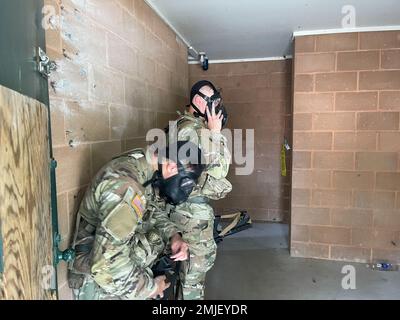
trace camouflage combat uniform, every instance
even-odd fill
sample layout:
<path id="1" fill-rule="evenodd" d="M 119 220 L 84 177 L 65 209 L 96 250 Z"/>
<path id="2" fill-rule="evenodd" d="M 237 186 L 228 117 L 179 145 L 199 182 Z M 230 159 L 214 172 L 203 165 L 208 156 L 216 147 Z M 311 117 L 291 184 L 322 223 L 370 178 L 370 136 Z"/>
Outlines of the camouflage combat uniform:
<path id="1" fill-rule="evenodd" d="M 145 150 L 137 149 L 114 159 L 100 170 L 85 195 L 80 207 L 78 217 L 80 217 L 73 246 L 76 251 L 76 257 L 74 262 L 70 264 L 70 286 L 74 287 L 78 299 L 83 300 L 114 299 L 147 299 L 157 290 L 150 267 L 163 251 L 170 238 L 178 231 L 168 218 L 166 213 L 167 207 L 164 202 L 156 196 L 151 185 L 145 188 L 141 185 L 151 179 L 154 172 L 151 166 L 146 160 Z M 83 282 L 76 286 L 74 275 L 80 275 Z"/>
<path id="2" fill-rule="evenodd" d="M 189 141 L 200 146 L 207 164 L 206 168 L 199 180 L 199 188 L 195 189 L 191 194 L 188 201 L 178 206 L 171 212 L 170 217 L 183 234 L 183 240 L 189 244 L 190 259 L 182 263 L 181 274 L 183 300 L 195 300 L 204 299 L 204 285 L 206 274 L 213 266 L 216 258 L 216 244 L 213 237 L 214 219 L 214 213 L 213 209 L 209 204 L 209 199 L 216 200 L 223 198 L 232 190 L 232 186 L 225 178 L 228 172 L 231 159 L 231 155 L 228 149 L 227 139 L 220 133 L 212 133 L 207 127 L 205 121 L 201 118 L 196 118 L 190 112 L 185 112 L 176 122 L 178 133 L 178 140 Z"/>

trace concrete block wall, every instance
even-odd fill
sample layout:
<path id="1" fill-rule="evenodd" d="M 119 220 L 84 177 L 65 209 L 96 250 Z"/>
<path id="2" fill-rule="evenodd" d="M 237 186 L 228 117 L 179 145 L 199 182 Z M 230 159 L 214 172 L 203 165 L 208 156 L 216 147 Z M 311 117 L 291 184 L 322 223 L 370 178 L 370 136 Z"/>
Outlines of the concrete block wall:
<path id="1" fill-rule="evenodd" d="M 400 103 L 400 32 L 380 32 L 353 33 L 297 37 L 295 41 L 294 72 L 294 141 L 292 195 L 291 252 L 292 256 L 363 262 L 378 259 L 387 259 L 400 264 L 400 129 L 399 125 Z"/>
<path id="2" fill-rule="evenodd" d="M 211 81 L 218 87 L 222 89 L 222 95 L 229 113 L 228 129 L 255 129 L 254 161 L 255 165 L 254 172 L 248 176 L 239 176 L 235 174 L 235 164 L 232 165 L 228 178 L 233 185 L 233 190 L 225 199 L 214 202 L 213 205 L 217 212 L 231 212 L 235 210 L 248 210 L 253 220 L 264 221 L 287 222 L 289 218 L 290 202 L 290 185 L 291 153 L 287 153 L 288 177 L 281 177 L 281 146 L 286 135 L 290 142 L 292 129 L 291 124 L 292 68 L 291 59 L 274 61 L 211 64 L 208 71 L 204 72 L 199 65 L 189 65 L 190 86 L 199 80 L 206 79 Z M 245 131 L 242 138 L 246 137 Z"/>
<path id="3" fill-rule="evenodd" d="M 176 118 L 176 110 L 181 109 L 187 103 L 188 81 L 187 48 L 176 37 L 173 31 L 141 0 L 46 0 L 47 22 L 53 22 L 54 29 L 49 28 L 46 33 L 48 55 L 57 62 L 58 68 L 52 75 L 50 81 L 51 115 L 54 156 L 58 162 L 57 175 L 58 205 L 60 229 L 62 237 L 62 250 L 69 245 L 77 208 L 90 180 L 102 166 L 114 156 L 125 150 L 144 145 L 147 130 L 153 128 L 163 128 L 168 124 L 168 120 Z M 58 269 L 60 299 L 72 299 L 71 293 L 66 286 L 66 266 L 63 262 Z"/>

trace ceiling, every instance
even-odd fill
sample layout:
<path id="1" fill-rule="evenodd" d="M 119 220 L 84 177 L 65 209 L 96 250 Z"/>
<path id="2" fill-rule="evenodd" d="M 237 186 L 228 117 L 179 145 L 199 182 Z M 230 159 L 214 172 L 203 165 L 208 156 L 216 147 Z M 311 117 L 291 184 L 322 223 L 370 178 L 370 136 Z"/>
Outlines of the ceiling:
<path id="1" fill-rule="evenodd" d="M 145 0 L 168 21 L 183 38 L 199 52 L 204 51 L 211 60 L 262 58 L 269 57 L 277 57 L 291 54 L 292 33 L 298 31 L 321 30 L 342 28 L 342 19 L 347 14 L 342 14 L 342 6 L 351 5 L 355 8 L 356 27 L 393 26 L 400 26 L 400 0 L 331 0 L 327 1 L 317 0 L 178 0 Z"/>

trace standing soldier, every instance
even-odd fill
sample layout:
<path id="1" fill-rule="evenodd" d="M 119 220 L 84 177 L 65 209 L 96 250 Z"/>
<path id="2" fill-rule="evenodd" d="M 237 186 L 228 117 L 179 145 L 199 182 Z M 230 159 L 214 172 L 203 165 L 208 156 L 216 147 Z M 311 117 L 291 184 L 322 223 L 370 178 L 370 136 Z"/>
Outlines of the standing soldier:
<path id="1" fill-rule="evenodd" d="M 182 239 L 175 225 L 167 217 L 165 201 L 172 205 L 178 205 L 187 199 L 204 168 L 201 162 L 201 153 L 197 146 L 189 143 L 179 143 L 153 154 L 149 150 L 136 149 L 115 158 L 100 170 L 89 187 L 80 206 L 77 219 L 77 228 L 74 239 L 73 247 L 76 253 L 76 257 L 69 267 L 69 284 L 79 300 L 91 300 L 110 299 L 114 300 L 149 299 L 163 296 L 163 292 L 168 286 L 165 276 L 153 277 L 151 268 L 156 260 L 163 252 L 166 244 L 170 243 L 173 261 L 182 261 L 188 258 L 188 246 Z M 183 146 L 186 153 L 179 152 Z"/>
<path id="2" fill-rule="evenodd" d="M 181 276 L 183 300 L 197 300 L 204 299 L 204 287 L 206 274 L 213 266 L 216 256 L 216 244 L 213 237 L 214 221 L 214 212 L 209 203 L 209 199 L 216 200 L 223 198 L 232 190 L 232 186 L 225 178 L 228 173 L 231 158 L 226 137 L 222 135 L 221 131 L 227 120 L 227 113 L 222 103 L 222 99 L 219 92 L 211 82 L 203 80 L 195 84 L 192 89 L 190 98 L 191 106 L 176 122 L 178 140 L 190 141 L 199 146 L 204 156 L 206 163 L 206 168 L 199 180 L 199 187 L 195 188 L 186 202 L 177 206 L 170 216 L 172 220 L 183 233 L 183 238 L 189 245 L 190 259 L 182 263 Z"/>

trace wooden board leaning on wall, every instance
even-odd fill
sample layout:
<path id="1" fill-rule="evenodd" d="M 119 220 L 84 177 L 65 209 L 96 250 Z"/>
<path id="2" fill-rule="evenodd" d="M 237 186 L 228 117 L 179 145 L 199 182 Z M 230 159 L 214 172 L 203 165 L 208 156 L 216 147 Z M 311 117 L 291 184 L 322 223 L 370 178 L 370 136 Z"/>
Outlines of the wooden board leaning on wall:
<path id="1" fill-rule="evenodd" d="M 34 99 L 29 98 L 7 88 L 0 86 L 0 218 L 3 238 L 4 270 L 0 284 L 0 299 L 16 299 L 41 300 L 54 298 L 46 285 L 46 270 L 52 267 L 52 236 L 49 164 L 48 119 L 48 108 Z"/>

